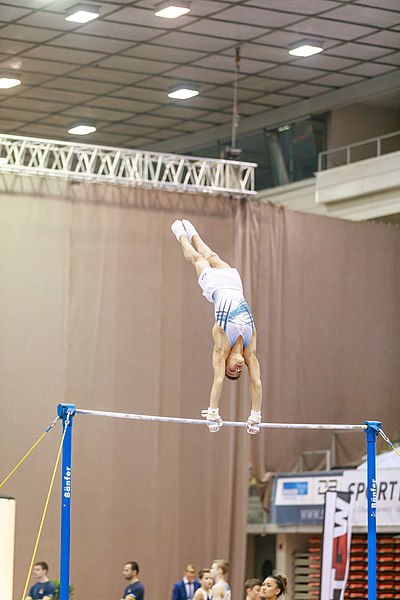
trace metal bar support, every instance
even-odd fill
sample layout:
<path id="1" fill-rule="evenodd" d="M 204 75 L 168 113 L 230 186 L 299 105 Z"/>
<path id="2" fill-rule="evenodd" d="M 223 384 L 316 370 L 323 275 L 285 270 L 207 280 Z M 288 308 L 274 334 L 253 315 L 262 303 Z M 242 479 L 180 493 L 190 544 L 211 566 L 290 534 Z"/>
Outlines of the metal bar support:
<path id="1" fill-rule="evenodd" d="M 376 464 L 376 441 L 381 425 L 380 421 L 366 421 L 367 428 L 366 430 L 367 456 L 367 488 L 368 494 L 367 498 L 368 548 L 368 600 L 376 600 L 377 596 L 377 570 L 376 563 L 377 559 L 376 546 L 376 519 L 377 497 Z"/>
<path id="2" fill-rule="evenodd" d="M 71 514 L 71 491 L 72 469 L 72 431 L 73 417 L 75 414 L 75 406 L 71 404 L 59 404 L 57 409 L 59 418 L 62 418 L 64 439 L 62 454 L 62 473 L 61 496 L 61 532 L 60 555 L 60 600 L 69 600 L 70 568 L 70 554 L 71 536 L 70 532 Z"/>

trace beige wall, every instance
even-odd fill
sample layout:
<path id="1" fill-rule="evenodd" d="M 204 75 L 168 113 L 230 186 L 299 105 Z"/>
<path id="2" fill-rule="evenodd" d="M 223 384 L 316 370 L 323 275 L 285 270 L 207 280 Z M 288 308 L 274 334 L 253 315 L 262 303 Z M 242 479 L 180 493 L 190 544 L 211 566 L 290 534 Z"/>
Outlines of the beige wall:
<path id="1" fill-rule="evenodd" d="M 335 110 L 330 113 L 328 140 L 328 149 L 339 147 L 396 131 L 400 129 L 400 111 L 393 109 L 358 103 Z"/>

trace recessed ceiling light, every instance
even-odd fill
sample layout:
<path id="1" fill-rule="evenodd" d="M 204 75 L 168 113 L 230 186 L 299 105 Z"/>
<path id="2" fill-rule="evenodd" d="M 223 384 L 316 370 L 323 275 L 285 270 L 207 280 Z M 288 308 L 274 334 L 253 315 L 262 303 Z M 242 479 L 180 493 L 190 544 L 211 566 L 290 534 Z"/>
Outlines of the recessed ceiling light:
<path id="1" fill-rule="evenodd" d="M 17 86 L 21 84 L 21 79 L 20 79 L 16 77 L 12 77 L 8 75 L 9 76 L 0 76 L 0 88 L 3 89 L 9 89 L 13 87 Z"/>
<path id="2" fill-rule="evenodd" d="M 290 55 L 304 57 L 308 57 L 323 51 L 322 43 L 320 41 L 312 40 L 301 40 L 295 44 L 291 45 L 290 50 L 288 51 Z"/>
<path id="3" fill-rule="evenodd" d="M 181 16 L 190 12 L 190 3 L 178 0 L 171 0 L 169 1 L 160 3 L 156 8 L 155 16 L 172 19 L 177 18 Z"/>
<path id="4" fill-rule="evenodd" d="M 86 23 L 99 17 L 100 16 L 99 7 L 95 5 L 81 4 L 77 4 L 67 9 L 66 14 L 65 20 L 80 23 Z"/>
<path id="5" fill-rule="evenodd" d="M 86 124 L 78 124 L 69 129 L 68 132 L 69 134 L 78 135 L 87 135 L 96 131 L 96 127 L 92 125 Z"/>
<path id="6" fill-rule="evenodd" d="M 168 93 L 168 97 L 175 99 L 180 99 L 182 100 L 191 98 L 197 96 L 199 93 L 199 91 L 193 88 L 186 87 L 182 86 L 183 87 L 175 88 Z"/>

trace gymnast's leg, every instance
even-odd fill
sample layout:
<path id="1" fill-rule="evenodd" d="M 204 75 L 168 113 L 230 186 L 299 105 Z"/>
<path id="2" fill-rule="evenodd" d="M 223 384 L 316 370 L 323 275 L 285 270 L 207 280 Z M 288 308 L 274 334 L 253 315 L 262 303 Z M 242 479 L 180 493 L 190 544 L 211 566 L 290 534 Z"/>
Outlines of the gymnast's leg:
<path id="1" fill-rule="evenodd" d="M 206 259 L 211 267 L 219 269 L 223 269 L 230 268 L 230 265 L 221 259 L 216 252 L 213 251 L 202 239 L 199 235 L 195 228 L 189 220 L 183 219 L 182 222 L 185 228 L 187 235 L 188 239 L 196 250 Z"/>
<path id="2" fill-rule="evenodd" d="M 199 277 L 202 272 L 206 267 L 210 267 L 210 263 L 201 253 L 196 250 L 188 240 L 187 233 L 182 223 L 183 222 L 179 220 L 177 220 L 171 225 L 171 229 L 179 242 L 181 246 L 184 257 L 193 265 L 196 271 L 197 277 Z"/>

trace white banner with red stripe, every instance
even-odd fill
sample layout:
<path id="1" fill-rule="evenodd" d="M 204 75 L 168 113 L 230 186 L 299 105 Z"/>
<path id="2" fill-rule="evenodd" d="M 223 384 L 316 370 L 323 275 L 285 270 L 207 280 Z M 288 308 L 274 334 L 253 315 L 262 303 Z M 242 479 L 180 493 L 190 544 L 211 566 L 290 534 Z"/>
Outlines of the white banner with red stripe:
<path id="1" fill-rule="evenodd" d="M 348 492 L 328 491 L 325 495 L 325 502 L 322 555 L 321 560 L 321 577 L 320 600 L 343 600 L 349 571 L 353 505 L 353 499 L 354 495 Z"/>

